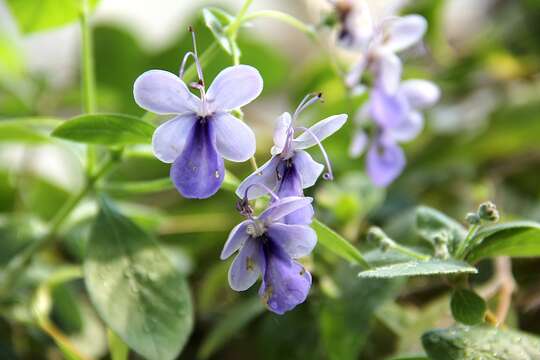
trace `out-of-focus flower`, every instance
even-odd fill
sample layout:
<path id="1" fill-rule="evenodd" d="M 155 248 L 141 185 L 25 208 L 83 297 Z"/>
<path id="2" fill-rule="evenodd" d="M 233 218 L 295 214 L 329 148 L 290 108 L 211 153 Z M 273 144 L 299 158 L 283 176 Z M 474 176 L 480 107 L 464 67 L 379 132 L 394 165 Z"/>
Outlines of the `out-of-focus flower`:
<path id="1" fill-rule="evenodd" d="M 239 65 L 226 68 L 220 72 L 206 92 L 201 68 L 196 51 L 187 53 L 181 67 L 180 76 L 161 70 L 150 70 L 139 76 L 134 85 L 134 97 L 139 107 L 157 114 L 176 116 L 158 127 L 154 133 L 152 143 L 155 156 L 164 163 L 172 163 L 170 176 L 179 192 L 186 198 L 208 198 L 218 190 L 224 179 L 224 158 L 231 161 L 242 162 L 252 157 L 255 151 L 255 137 L 253 131 L 243 122 L 230 114 L 231 110 L 244 106 L 256 98 L 262 91 L 263 81 L 258 71 L 253 67 L 246 65 Z M 200 91 L 200 98 L 191 93 L 182 79 L 186 59 L 190 56 L 194 56 L 200 81 L 189 85 Z"/>
<path id="2" fill-rule="evenodd" d="M 318 145 L 323 153 L 326 161 L 327 171 L 323 176 L 327 179 L 333 179 L 330 162 L 321 142 L 341 128 L 348 118 L 346 114 L 335 115 L 322 120 L 310 128 L 295 127 L 294 123 L 299 114 L 309 105 L 319 100 L 321 95 L 306 96 L 292 116 L 288 112 L 284 113 L 278 118 L 274 135 L 274 145 L 271 150 L 272 156 L 270 160 L 249 176 L 240 184 L 236 193 L 241 198 L 248 187 L 257 183 L 262 184 L 276 192 L 279 197 L 294 196 L 303 196 L 303 189 L 314 185 L 323 170 L 324 166 L 315 161 L 304 149 Z M 311 208 L 304 208 L 287 217 L 286 222 L 292 224 L 309 224 L 313 215 Z M 253 189 L 249 194 L 250 199 L 260 197 L 268 192 L 262 187 Z M 304 132 L 294 139 L 294 135 L 299 130 Z"/>
<path id="3" fill-rule="evenodd" d="M 275 197 L 275 201 L 257 217 L 251 216 L 251 210 L 242 209 L 242 213 L 247 215 L 248 219 L 237 225 L 231 232 L 221 254 L 221 259 L 226 259 L 238 251 L 229 271 L 229 283 L 232 289 L 238 291 L 244 291 L 251 287 L 260 276 L 262 280 L 259 294 L 271 312 L 283 314 L 306 300 L 312 281 L 311 274 L 299 263 L 295 259 L 308 255 L 316 244 L 317 238 L 316 234 L 308 225 L 292 225 L 283 223 L 283 219 L 289 214 L 307 207 L 311 208 L 312 199 L 304 197 L 289 197 L 279 198 Z M 247 198 L 249 190 L 257 187 L 252 185 L 246 189 L 241 207 L 247 206 Z"/>
<path id="4" fill-rule="evenodd" d="M 424 120 L 420 111 L 436 103 L 440 96 L 440 90 L 434 83 L 424 80 L 413 79 L 402 82 L 395 94 L 389 95 L 382 89 L 376 87 L 372 90 L 369 100 L 356 114 L 355 119 L 359 129 L 354 136 L 350 149 L 351 156 L 358 157 L 369 143 L 369 148 L 366 161 L 368 175 L 377 186 L 383 187 L 389 185 L 402 172 L 406 162 L 404 154 L 398 143 L 412 141 L 422 131 Z M 374 136 L 370 143 L 368 135 L 364 129 L 369 127 L 369 119 L 373 120 L 373 128 Z"/>

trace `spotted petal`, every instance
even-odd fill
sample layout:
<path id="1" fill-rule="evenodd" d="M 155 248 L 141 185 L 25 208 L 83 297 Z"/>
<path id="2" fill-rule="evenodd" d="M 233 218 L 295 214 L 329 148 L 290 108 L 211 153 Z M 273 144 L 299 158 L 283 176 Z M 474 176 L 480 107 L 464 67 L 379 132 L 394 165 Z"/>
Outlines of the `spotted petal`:
<path id="1" fill-rule="evenodd" d="M 247 65 L 237 65 L 226 68 L 219 73 L 214 80 L 208 90 L 206 97 L 211 111 L 227 111 L 244 106 L 254 100 L 261 93 L 263 86 L 263 80 L 258 70 L 251 66 Z"/>
<path id="2" fill-rule="evenodd" d="M 218 151 L 225 159 L 238 162 L 246 161 L 254 155 L 256 147 L 255 136 L 251 128 L 242 121 L 229 114 L 230 113 L 221 112 L 213 115 L 211 121 L 213 121 L 216 134 L 216 146 Z"/>
<path id="3" fill-rule="evenodd" d="M 229 257 L 241 247 L 248 238 L 249 236 L 246 230 L 250 220 L 246 220 L 234 227 L 230 233 L 221 253 L 220 257 L 223 261 Z"/>
<path id="4" fill-rule="evenodd" d="M 192 128 L 185 146 L 179 157 L 175 160 L 171 169 L 171 177 L 178 191 L 186 198 L 197 198 L 201 199 L 209 197 L 216 193 L 224 179 L 224 165 L 222 157 L 218 153 L 216 147 L 216 138 L 213 126 L 211 121 L 196 121 Z"/>
<path id="5" fill-rule="evenodd" d="M 317 236 L 314 230 L 308 226 L 302 225 L 293 225 L 277 223 L 269 224 L 267 231 L 267 235 L 274 241 L 278 243 L 291 258 L 298 258 L 309 255 L 315 246 L 317 241 Z"/>
<path id="6" fill-rule="evenodd" d="M 184 148 L 192 128 L 196 120 L 196 115 L 192 113 L 182 114 L 160 125 L 154 132 L 152 140 L 152 144 L 154 155 L 163 162 L 168 163 L 173 163 L 176 158 L 180 155 Z"/>
<path id="7" fill-rule="evenodd" d="M 266 264 L 264 256 L 262 252 L 261 245 L 257 240 L 250 237 L 245 242 L 242 248 L 230 267 L 228 277 L 231 288 L 236 291 L 244 291 L 251 287 L 257 280 L 262 271 L 266 268 Z"/>
<path id="8" fill-rule="evenodd" d="M 317 141 L 314 139 L 313 135 L 318 138 L 319 141 L 322 141 L 340 129 L 345 123 L 348 117 L 348 114 L 340 114 L 338 115 L 334 115 L 320 121 L 311 127 L 309 128 L 309 132 L 305 131 L 299 137 L 294 140 L 295 149 L 303 149 L 311 147 L 317 145 Z"/>
<path id="9" fill-rule="evenodd" d="M 200 100 L 190 92 L 184 82 L 177 76 L 169 72 L 161 70 L 151 70 L 144 73 L 137 78 L 134 84 L 133 92 L 136 103 L 145 110 L 158 114 L 181 114 L 187 112 L 198 112 L 200 105 Z"/>

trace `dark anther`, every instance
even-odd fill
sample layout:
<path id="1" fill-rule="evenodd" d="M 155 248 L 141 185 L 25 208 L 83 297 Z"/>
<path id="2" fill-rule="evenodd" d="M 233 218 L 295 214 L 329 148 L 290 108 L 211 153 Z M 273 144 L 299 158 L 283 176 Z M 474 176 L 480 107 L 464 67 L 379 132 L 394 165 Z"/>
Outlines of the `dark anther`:
<path id="1" fill-rule="evenodd" d="M 204 87 L 204 81 L 201 79 L 199 79 L 198 82 L 199 85 Z"/>
<path id="2" fill-rule="evenodd" d="M 247 198 L 241 198 L 236 204 L 236 208 L 237 210 L 242 216 L 249 217 L 253 214 L 253 210 L 251 207 Z"/>
<path id="3" fill-rule="evenodd" d="M 188 31 L 192 33 L 194 32 L 194 30 L 192 26 L 190 24 L 188 27 Z"/>

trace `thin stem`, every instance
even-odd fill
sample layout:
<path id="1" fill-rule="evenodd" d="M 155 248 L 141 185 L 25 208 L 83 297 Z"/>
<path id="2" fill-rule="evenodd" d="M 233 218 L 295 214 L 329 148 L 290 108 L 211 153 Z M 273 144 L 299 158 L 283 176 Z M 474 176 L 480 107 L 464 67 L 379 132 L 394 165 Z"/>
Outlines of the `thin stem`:
<path id="1" fill-rule="evenodd" d="M 81 42 L 81 50 L 82 92 L 83 104 L 82 108 L 84 113 L 94 113 L 96 110 L 96 102 L 95 91 L 96 87 L 94 65 L 94 61 L 92 33 L 89 21 L 89 7 L 88 0 L 81 0 L 81 7 L 80 22 L 82 39 Z M 96 159 L 96 150 L 94 146 L 88 144 L 87 149 L 87 173 L 91 175 L 94 170 Z"/>
<path id="2" fill-rule="evenodd" d="M 235 18 L 235 20 L 227 27 L 226 32 L 233 40 L 235 39 L 238 31 L 246 15 L 246 13 L 253 0 L 245 0 L 243 5 L 242 6 L 242 7 Z"/>
<path id="3" fill-rule="evenodd" d="M 4 275 L 0 287 L 0 299 L 8 294 L 19 278 L 24 273 L 24 269 L 29 265 L 34 255 L 42 249 L 55 242 L 56 238 L 61 227 L 67 219 L 70 214 L 86 195 L 93 189 L 94 185 L 111 167 L 117 161 L 117 157 L 111 157 L 108 161 L 103 164 L 96 172 L 93 176 L 89 177 L 86 184 L 79 192 L 68 199 L 56 214 L 52 220 L 48 232 L 40 239 L 35 241 L 10 260 L 4 271 Z"/>
<path id="4" fill-rule="evenodd" d="M 476 234 L 480 226 L 479 224 L 475 224 L 470 227 L 470 228 L 468 233 L 466 237 L 459 245 L 456 251 L 455 256 L 457 259 L 461 259 L 465 256 L 464 252 L 469 248 L 470 243 Z"/>
<path id="5" fill-rule="evenodd" d="M 429 260 L 431 256 L 423 254 L 422 254 L 411 249 L 403 246 L 397 243 L 393 242 L 390 248 L 403 254 L 414 258 L 423 261 Z"/>
<path id="6" fill-rule="evenodd" d="M 311 39 L 315 39 L 316 33 L 314 27 L 306 24 L 300 21 L 296 18 L 286 13 L 274 10 L 263 10 L 261 11 L 255 11 L 248 14 L 243 17 L 243 21 L 249 21 L 254 19 L 263 17 L 270 18 L 283 22 L 295 28 L 309 36 Z"/>

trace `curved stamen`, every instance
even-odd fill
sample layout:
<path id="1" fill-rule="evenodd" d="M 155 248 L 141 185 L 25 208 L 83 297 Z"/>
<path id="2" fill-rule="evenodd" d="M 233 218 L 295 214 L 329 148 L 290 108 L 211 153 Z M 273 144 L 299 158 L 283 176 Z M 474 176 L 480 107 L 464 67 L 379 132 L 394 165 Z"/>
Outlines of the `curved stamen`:
<path id="1" fill-rule="evenodd" d="M 322 101 L 322 93 L 320 92 L 318 93 L 311 93 L 306 95 L 300 103 L 294 113 L 292 118 L 291 127 L 294 120 L 298 117 L 301 112 L 311 105 L 317 102 L 318 101 Z"/>
<path id="2" fill-rule="evenodd" d="M 324 147 L 318 137 L 309 129 L 305 127 L 298 127 L 295 129 L 299 130 L 303 130 L 303 131 L 308 134 L 312 137 L 319 147 L 323 155 L 326 165 L 327 170 L 328 171 L 323 174 L 323 179 L 328 180 L 333 180 L 333 175 L 330 161 L 326 151 L 325 151 Z"/>
<path id="3" fill-rule="evenodd" d="M 270 188 L 265 185 L 261 183 L 256 183 L 249 185 L 246 189 L 244 193 L 244 199 L 246 199 L 249 197 L 247 196 L 250 189 L 255 186 L 258 186 L 268 192 L 273 199 L 275 200 L 279 200 L 279 198 Z"/>

